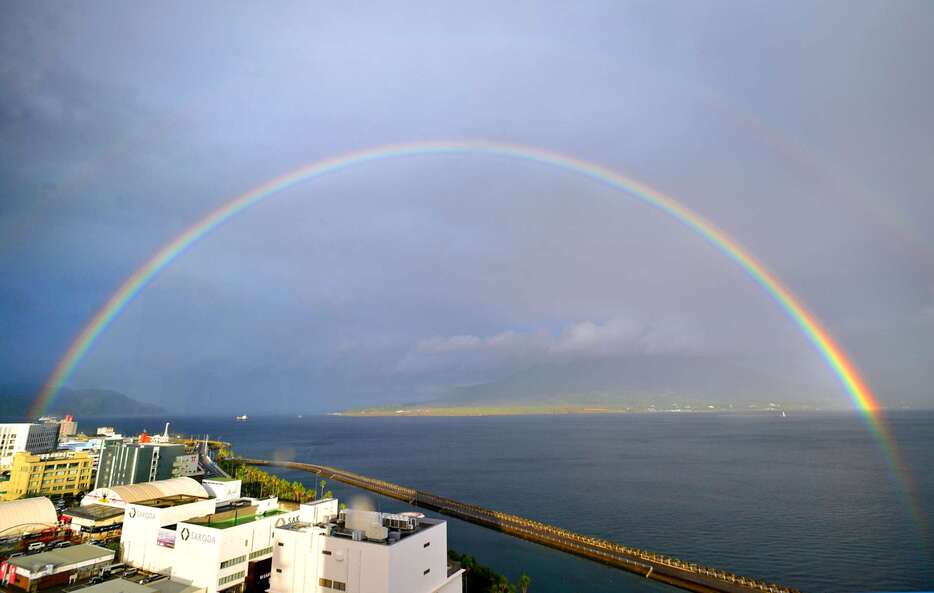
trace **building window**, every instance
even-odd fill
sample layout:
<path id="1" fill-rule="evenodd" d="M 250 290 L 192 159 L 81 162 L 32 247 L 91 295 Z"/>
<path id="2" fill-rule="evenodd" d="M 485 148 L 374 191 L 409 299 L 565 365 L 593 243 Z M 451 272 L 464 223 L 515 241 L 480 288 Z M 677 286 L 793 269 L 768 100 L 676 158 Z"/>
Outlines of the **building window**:
<path id="1" fill-rule="evenodd" d="M 246 556 L 239 556 L 222 562 L 220 565 L 220 569 L 224 569 L 237 564 L 241 563 L 246 560 Z"/>
<path id="2" fill-rule="evenodd" d="M 285 546 L 284 545 L 284 543 L 282 542 L 278 542 L 278 546 L 281 547 Z"/>
<path id="3" fill-rule="evenodd" d="M 333 589 L 339 591 L 346 591 L 346 584 L 342 582 L 337 581 L 333 581 Z"/>
<path id="4" fill-rule="evenodd" d="M 322 550 L 322 554 L 324 555 L 328 555 L 328 556 L 332 555 L 332 552 L 328 550 Z"/>
<path id="5" fill-rule="evenodd" d="M 218 580 L 218 587 L 228 583 L 239 579 L 245 576 L 245 571 L 241 571 L 236 573 L 223 577 Z"/>
<path id="6" fill-rule="evenodd" d="M 430 541 L 427 542 L 423 544 L 423 548 L 426 548 L 430 546 Z"/>
<path id="7" fill-rule="evenodd" d="M 423 572 L 423 575 L 428 575 L 430 572 L 430 567 L 429 569 L 425 569 Z"/>
<path id="8" fill-rule="evenodd" d="M 332 586 L 333 582 L 331 579 L 319 578 L 319 586 L 329 588 L 333 587 Z"/>
<path id="9" fill-rule="evenodd" d="M 278 573 L 282 573 L 282 569 L 280 568 L 276 568 L 276 572 Z"/>
<path id="10" fill-rule="evenodd" d="M 250 560 L 253 560 L 259 557 L 267 554 L 271 554 L 273 549 L 271 546 L 266 548 L 262 549 L 251 552 L 249 556 Z"/>

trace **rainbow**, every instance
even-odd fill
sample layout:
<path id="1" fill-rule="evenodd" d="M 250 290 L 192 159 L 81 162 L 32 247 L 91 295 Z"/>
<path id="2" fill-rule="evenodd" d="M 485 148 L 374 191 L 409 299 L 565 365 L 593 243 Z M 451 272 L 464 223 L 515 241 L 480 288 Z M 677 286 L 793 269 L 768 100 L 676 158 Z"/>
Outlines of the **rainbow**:
<path id="1" fill-rule="evenodd" d="M 30 410 L 30 415 L 37 416 L 45 412 L 57 393 L 101 334 L 156 275 L 189 249 L 193 244 L 230 219 L 260 202 L 302 182 L 359 165 L 382 160 L 423 155 L 458 154 L 481 154 L 513 158 L 552 166 L 579 174 L 620 190 L 678 220 L 736 263 L 780 305 L 824 359 L 869 425 L 903 484 L 908 484 L 907 477 L 891 436 L 886 429 L 879 402 L 851 360 L 818 319 L 809 311 L 798 297 L 744 247 L 712 223 L 675 200 L 646 185 L 599 165 L 540 148 L 509 143 L 479 140 L 475 141 L 423 141 L 374 147 L 314 162 L 266 182 L 228 201 L 196 222 L 160 249 L 147 261 L 132 273 L 95 314 L 74 340 L 47 380 Z"/>

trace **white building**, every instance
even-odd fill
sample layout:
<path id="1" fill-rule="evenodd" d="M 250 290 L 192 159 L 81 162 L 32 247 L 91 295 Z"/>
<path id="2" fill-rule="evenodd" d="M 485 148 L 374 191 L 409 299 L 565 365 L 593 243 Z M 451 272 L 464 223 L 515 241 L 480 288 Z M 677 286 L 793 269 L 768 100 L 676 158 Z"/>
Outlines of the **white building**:
<path id="1" fill-rule="evenodd" d="M 172 576 L 173 580 L 202 588 L 208 593 L 232 590 L 266 591 L 270 571 L 272 554 L 272 533 L 275 526 L 298 520 L 298 511 L 280 511 L 277 498 L 260 500 L 245 498 L 224 502 L 211 498 L 175 495 L 127 504 L 121 537 L 121 559 L 126 564 L 149 571 Z"/>
<path id="2" fill-rule="evenodd" d="M 265 591 L 270 569 L 273 550 L 273 530 L 279 525 L 284 525 L 298 520 L 299 511 L 279 511 L 277 498 L 260 501 L 253 499 L 243 499 L 222 505 L 211 515 L 179 522 L 176 529 L 175 556 L 171 573 L 174 580 L 205 588 L 207 593 L 249 590 Z"/>
<path id="3" fill-rule="evenodd" d="M 121 557 L 122 561 L 131 566 L 158 573 L 171 574 L 173 562 L 176 556 L 174 552 L 177 531 L 173 527 L 178 523 L 197 516 L 209 515 L 215 511 L 215 503 L 213 499 L 184 495 L 170 495 L 149 500 L 138 501 L 126 504 L 120 543 Z"/>
<path id="4" fill-rule="evenodd" d="M 2 423 L 0 427 L 0 469 L 10 469 L 15 453 L 24 452 L 36 454 L 53 452 L 56 448 L 58 439 L 59 424 L 11 423 Z"/>
<path id="5" fill-rule="evenodd" d="M 328 499 L 300 506 L 299 521 L 285 524 L 275 528 L 272 566 L 269 593 L 329 593 L 334 590 L 355 593 L 462 593 L 462 570 L 448 572 L 446 522 L 427 518 L 418 513 L 395 515 L 369 511 L 353 510 L 338 512 L 336 499 Z"/>

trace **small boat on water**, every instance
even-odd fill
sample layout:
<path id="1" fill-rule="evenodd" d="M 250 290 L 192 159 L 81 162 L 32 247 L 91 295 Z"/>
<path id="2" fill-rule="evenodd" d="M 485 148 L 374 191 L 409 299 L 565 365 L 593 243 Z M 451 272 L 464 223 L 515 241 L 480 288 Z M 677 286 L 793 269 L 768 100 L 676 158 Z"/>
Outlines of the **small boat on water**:
<path id="1" fill-rule="evenodd" d="M 781 417 L 784 418 L 786 418 L 787 417 L 785 411 L 782 411 L 781 413 Z"/>
<path id="2" fill-rule="evenodd" d="M 244 422 L 248 420 L 248 416 L 244 414 L 245 415 L 236 416 L 235 420 L 238 422 Z"/>

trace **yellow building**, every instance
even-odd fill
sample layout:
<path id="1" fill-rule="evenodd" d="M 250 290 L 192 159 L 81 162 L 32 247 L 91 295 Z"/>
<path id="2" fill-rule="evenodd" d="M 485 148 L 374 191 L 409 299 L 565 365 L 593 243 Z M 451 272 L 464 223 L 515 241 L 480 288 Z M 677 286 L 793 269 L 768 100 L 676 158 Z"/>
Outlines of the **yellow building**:
<path id="1" fill-rule="evenodd" d="M 12 500 L 30 496 L 42 496 L 55 497 L 80 494 L 92 489 L 92 458 L 87 452 L 60 451 L 44 454 L 17 453 L 14 457 L 10 472 L 10 479 L 6 484 L 2 496 L 2 500 Z"/>

